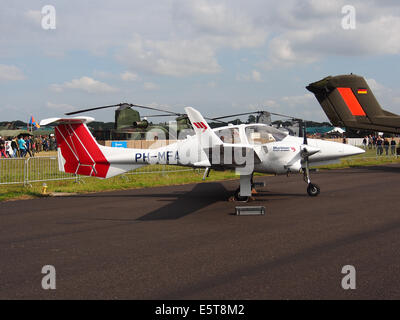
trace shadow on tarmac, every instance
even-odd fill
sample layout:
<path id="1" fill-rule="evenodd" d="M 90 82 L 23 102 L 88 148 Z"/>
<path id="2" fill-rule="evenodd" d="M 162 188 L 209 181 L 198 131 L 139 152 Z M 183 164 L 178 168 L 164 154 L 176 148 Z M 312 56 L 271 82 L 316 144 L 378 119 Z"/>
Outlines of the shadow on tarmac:
<path id="1" fill-rule="evenodd" d="M 135 220 L 141 221 L 164 220 L 169 220 L 178 219 L 195 212 L 216 202 L 221 201 L 225 196 L 226 200 L 230 196 L 230 192 L 220 183 L 209 183 L 205 184 L 197 184 L 191 191 L 183 193 L 173 194 L 166 194 L 167 197 L 174 197 L 177 199 L 163 207 L 146 214 Z M 141 197 L 154 196 L 159 197 L 159 194 L 151 194 L 147 195 L 141 195 Z"/>

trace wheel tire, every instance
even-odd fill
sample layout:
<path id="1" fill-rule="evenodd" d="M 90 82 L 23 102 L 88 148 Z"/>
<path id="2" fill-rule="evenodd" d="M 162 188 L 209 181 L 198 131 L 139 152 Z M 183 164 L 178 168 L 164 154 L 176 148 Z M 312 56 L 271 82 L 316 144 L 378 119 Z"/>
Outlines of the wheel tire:
<path id="1" fill-rule="evenodd" d="M 310 196 L 314 197 L 319 195 L 320 193 L 320 189 L 318 185 L 314 184 L 312 184 L 310 183 L 307 188 L 307 192 L 309 195 Z"/>
<path id="2" fill-rule="evenodd" d="M 244 202 L 248 202 L 250 197 L 248 196 L 240 196 L 240 188 L 236 190 L 234 194 L 234 199 L 237 201 Z"/>

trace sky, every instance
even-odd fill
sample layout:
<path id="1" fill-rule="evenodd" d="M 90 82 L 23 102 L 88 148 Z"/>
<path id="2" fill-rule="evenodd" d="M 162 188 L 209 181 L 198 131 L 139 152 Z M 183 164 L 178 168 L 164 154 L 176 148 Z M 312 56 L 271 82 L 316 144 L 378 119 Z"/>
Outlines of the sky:
<path id="1" fill-rule="evenodd" d="M 316 121 L 329 121 L 314 96 L 306 90 L 305 86 L 326 76 L 352 73 L 364 76 L 378 100 L 385 109 L 400 114 L 400 3 L 396 0 L 331 1 L 325 0 L 246 0 L 213 1 L 206 0 L 118 1 L 95 0 L 66 1 L 48 0 L 10 1 L 0 0 L 0 121 L 28 120 L 32 114 L 36 120 L 60 116 L 69 111 L 124 102 L 157 107 L 180 112 L 187 106 L 194 107 L 207 117 L 259 110 L 281 113 Z M 110 109 L 84 114 L 102 121 L 114 121 L 114 110 Z M 152 114 L 143 110 L 141 115 Z"/>

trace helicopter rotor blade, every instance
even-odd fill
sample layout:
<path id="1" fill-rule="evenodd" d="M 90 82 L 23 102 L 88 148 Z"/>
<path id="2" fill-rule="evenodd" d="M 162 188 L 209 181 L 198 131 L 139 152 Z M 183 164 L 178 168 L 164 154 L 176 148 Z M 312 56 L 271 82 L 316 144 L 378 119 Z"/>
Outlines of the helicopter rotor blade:
<path id="1" fill-rule="evenodd" d="M 158 114 L 154 115 L 146 115 L 142 116 L 143 118 L 146 117 L 146 118 L 151 117 L 170 117 L 175 116 L 176 118 L 176 115 L 172 114 Z"/>
<path id="2" fill-rule="evenodd" d="M 142 108 L 144 109 L 157 111 L 164 112 L 167 114 L 170 114 L 175 116 L 179 116 L 183 115 L 183 114 L 157 108 L 139 105 L 126 103 L 121 103 L 117 104 L 97 107 L 96 107 L 85 109 L 65 113 L 65 115 L 72 115 L 86 112 L 115 107 L 119 107 L 119 110 L 121 110 L 133 107 L 136 108 Z"/>
<path id="3" fill-rule="evenodd" d="M 264 112 L 268 112 L 269 114 L 278 116 L 287 118 L 298 121 L 299 119 L 295 117 L 282 114 L 278 113 L 275 113 L 267 111 L 254 111 L 252 112 L 248 112 L 235 114 L 223 116 L 212 118 L 214 120 L 227 118 L 239 116 L 245 115 L 256 114 L 260 114 Z"/>
<path id="4" fill-rule="evenodd" d="M 227 118 L 238 116 L 253 114 L 257 113 L 261 113 L 261 111 L 253 111 L 255 112 L 250 112 L 235 114 L 223 116 L 213 118 L 210 120 L 217 120 Z"/>
<path id="5" fill-rule="evenodd" d="M 142 108 L 144 109 L 158 111 L 177 116 L 181 116 L 184 114 L 171 111 L 161 109 L 152 107 L 145 106 L 132 104 L 128 104 L 130 105 L 130 107 L 138 108 Z"/>
<path id="6" fill-rule="evenodd" d="M 72 115 L 81 113 L 86 112 L 102 109 L 114 107 L 120 107 L 127 104 L 119 103 L 121 104 L 117 104 L 105 106 L 96 107 L 85 109 L 74 111 L 66 113 L 64 114 L 67 115 Z"/>

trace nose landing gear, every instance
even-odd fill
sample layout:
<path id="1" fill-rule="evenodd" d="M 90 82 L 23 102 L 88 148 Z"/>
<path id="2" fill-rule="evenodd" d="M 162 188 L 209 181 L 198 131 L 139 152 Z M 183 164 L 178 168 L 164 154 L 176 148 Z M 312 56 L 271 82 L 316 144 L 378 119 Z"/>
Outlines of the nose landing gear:
<path id="1" fill-rule="evenodd" d="M 308 164 L 308 160 L 304 169 L 303 167 L 304 175 L 304 181 L 308 184 L 307 191 L 308 195 L 314 197 L 319 195 L 320 193 L 320 187 L 316 184 L 311 183 L 309 169 Z"/>

